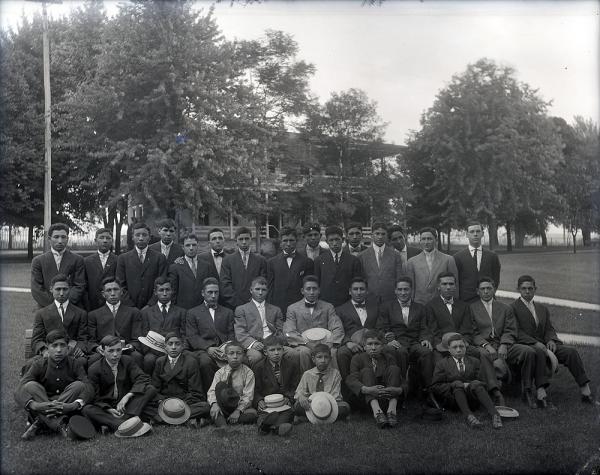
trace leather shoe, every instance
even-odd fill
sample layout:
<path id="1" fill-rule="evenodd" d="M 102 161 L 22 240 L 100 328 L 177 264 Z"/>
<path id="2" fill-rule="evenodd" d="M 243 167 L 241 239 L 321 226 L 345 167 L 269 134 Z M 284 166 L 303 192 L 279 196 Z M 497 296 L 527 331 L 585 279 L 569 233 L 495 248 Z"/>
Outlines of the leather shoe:
<path id="1" fill-rule="evenodd" d="M 475 415 L 471 414 L 467 417 L 467 425 L 473 429 L 477 429 L 482 428 L 483 424 L 481 422 Z"/>
<path id="2" fill-rule="evenodd" d="M 388 412 L 387 414 L 387 418 L 389 427 L 393 428 L 397 426 L 398 425 L 398 421 L 397 414 L 393 412 Z"/>
<path id="3" fill-rule="evenodd" d="M 538 408 L 538 404 L 537 401 L 532 392 L 531 389 L 527 389 L 524 393 L 524 398 L 529 408 L 534 409 Z"/>
<path id="4" fill-rule="evenodd" d="M 383 412 L 378 412 L 375 416 L 376 423 L 378 427 L 378 428 L 382 429 L 388 426 L 389 425 L 388 420 L 386 416 Z"/>
<path id="5" fill-rule="evenodd" d="M 556 410 L 557 408 L 553 403 L 546 398 L 541 398 L 543 399 L 537 399 L 537 404 L 539 408 L 543 409 Z"/>
<path id="6" fill-rule="evenodd" d="M 503 424 L 500 415 L 497 414 L 492 416 L 492 427 L 495 429 L 499 429 L 503 427 Z"/>
<path id="7" fill-rule="evenodd" d="M 22 434 L 21 439 L 21 440 L 28 441 L 34 438 L 37 433 L 37 432 L 40 427 L 40 423 L 39 419 L 35 419 L 29 426 L 26 431 Z"/>
<path id="8" fill-rule="evenodd" d="M 441 409 L 441 407 L 439 403 L 437 401 L 435 397 L 432 392 L 428 392 L 426 402 L 429 406 L 437 409 Z"/>
<path id="9" fill-rule="evenodd" d="M 582 395 L 581 398 L 582 403 L 586 404 L 595 405 L 600 405 L 600 403 L 596 400 L 592 394 L 588 394 L 590 395 Z"/>
<path id="10" fill-rule="evenodd" d="M 496 406 L 505 406 L 505 401 L 503 396 L 500 390 L 496 389 L 493 393 L 493 401 Z"/>

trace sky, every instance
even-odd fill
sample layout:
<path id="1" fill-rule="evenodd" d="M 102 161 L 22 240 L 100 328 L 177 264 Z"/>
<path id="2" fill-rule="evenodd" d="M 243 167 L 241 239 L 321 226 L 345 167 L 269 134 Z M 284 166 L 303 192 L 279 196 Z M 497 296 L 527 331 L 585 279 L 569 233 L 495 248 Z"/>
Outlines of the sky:
<path id="1" fill-rule="evenodd" d="M 404 144 L 411 130 L 418 130 L 422 113 L 433 105 L 436 94 L 448 84 L 453 75 L 462 73 L 469 64 L 485 57 L 515 69 L 517 78 L 538 90 L 542 99 L 553 102 L 548 112 L 571 122 L 576 114 L 600 122 L 600 1 L 541 1 L 499 2 L 449 1 L 438 2 L 384 1 L 378 6 L 364 5 L 362 1 L 348 2 L 265 2 L 246 4 L 225 0 L 215 5 L 215 18 L 227 38 L 256 39 L 263 35 L 266 29 L 277 29 L 292 34 L 299 46 L 298 57 L 315 65 L 316 72 L 311 81 L 311 91 L 324 103 L 332 93 L 354 88 L 361 88 L 377 103 L 380 118 L 388 124 L 384 139 L 397 144 Z M 17 27 L 22 12 L 28 15 L 41 10 L 39 2 L 3 0 L 0 4 L 0 24 L 3 29 Z M 50 15 L 64 15 L 78 3 L 66 1 L 59 5 L 51 4 L 48 9 Z M 109 15 L 117 11 L 116 3 L 105 2 Z M 208 8 L 212 3 L 198 2 L 199 7 Z"/>

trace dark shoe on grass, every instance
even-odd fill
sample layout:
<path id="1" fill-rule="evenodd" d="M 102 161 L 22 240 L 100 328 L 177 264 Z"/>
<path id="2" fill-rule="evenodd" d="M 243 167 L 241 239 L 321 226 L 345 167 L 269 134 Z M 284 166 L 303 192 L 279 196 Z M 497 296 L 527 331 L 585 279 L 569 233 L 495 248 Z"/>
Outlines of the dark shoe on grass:
<path id="1" fill-rule="evenodd" d="M 482 428 L 483 424 L 481 422 L 475 415 L 471 414 L 467 417 L 467 425 L 471 428 L 475 429 L 479 429 Z"/>
<path id="2" fill-rule="evenodd" d="M 600 402 L 596 400 L 592 394 L 588 394 L 590 395 L 582 395 L 581 398 L 582 403 L 592 405 L 600 405 Z"/>
<path id="3" fill-rule="evenodd" d="M 398 425 L 398 421 L 397 414 L 394 412 L 388 412 L 387 414 L 387 418 L 389 427 L 393 428 L 397 426 Z"/>
<path id="4" fill-rule="evenodd" d="M 503 427 L 503 424 L 500 415 L 497 414 L 492 416 L 492 427 L 495 429 L 499 429 Z"/>
<path id="5" fill-rule="evenodd" d="M 550 410 L 557 410 L 557 408 L 551 401 L 546 398 L 541 398 L 543 399 L 537 399 L 537 404 L 538 408 Z"/>
<path id="6" fill-rule="evenodd" d="M 375 416 L 376 423 L 378 427 L 378 428 L 382 429 L 388 427 L 389 423 L 387 418 L 385 414 L 382 412 L 378 412 Z"/>
<path id="7" fill-rule="evenodd" d="M 32 439 L 36 436 L 37 432 L 40 427 L 40 421 L 36 418 L 29 426 L 26 431 L 22 434 L 21 439 L 21 440 L 26 441 L 28 441 Z"/>
<path id="8" fill-rule="evenodd" d="M 531 389 L 526 389 L 524 392 L 524 399 L 526 402 L 529 408 L 534 409 L 538 408 L 538 406 L 537 401 L 532 392 Z"/>

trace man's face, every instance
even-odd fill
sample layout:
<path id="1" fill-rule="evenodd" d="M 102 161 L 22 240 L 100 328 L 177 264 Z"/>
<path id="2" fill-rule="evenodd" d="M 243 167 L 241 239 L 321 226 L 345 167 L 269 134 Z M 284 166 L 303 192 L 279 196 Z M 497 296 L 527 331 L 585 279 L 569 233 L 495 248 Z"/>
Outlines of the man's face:
<path id="1" fill-rule="evenodd" d="M 308 302 L 312 303 L 316 302 L 319 296 L 319 285 L 315 282 L 308 281 L 304 284 L 301 290 L 301 292 L 304 297 Z"/>
<path id="2" fill-rule="evenodd" d="M 115 282 L 112 282 L 105 284 L 103 289 L 102 294 L 105 300 L 111 305 L 116 305 L 120 300 L 122 296 L 122 290 L 119 284 Z"/>
<path id="3" fill-rule="evenodd" d="M 470 245 L 476 248 L 480 246 L 483 235 L 483 231 L 480 225 L 472 225 L 467 228 L 467 237 Z"/>
<path id="4" fill-rule="evenodd" d="M 425 251 L 430 252 L 435 248 L 436 244 L 436 239 L 432 233 L 430 232 L 423 232 L 420 236 L 420 242 L 421 246 Z"/>
<path id="5" fill-rule="evenodd" d="M 407 304 L 410 300 L 412 293 L 412 289 L 411 285 L 407 282 L 398 282 L 395 289 L 395 293 L 399 301 L 403 304 Z"/>
<path id="6" fill-rule="evenodd" d="M 455 340 L 449 343 L 449 351 L 452 356 L 458 359 L 463 358 L 466 352 L 466 346 L 463 340 Z"/>
<path id="7" fill-rule="evenodd" d="M 295 236 L 291 235 L 283 235 L 281 239 L 281 245 L 284 252 L 289 253 L 293 252 L 296 248 L 296 244 L 297 240 L 296 240 Z"/>
<path id="8" fill-rule="evenodd" d="M 331 360 L 331 355 L 327 353 L 322 352 L 318 352 L 317 354 L 312 356 L 311 358 L 316 367 L 318 371 L 325 371 L 328 367 Z"/>
<path id="9" fill-rule="evenodd" d="M 248 252 L 250 248 L 251 239 L 252 239 L 250 234 L 248 233 L 241 233 L 236 239 L 237 244 L 239 249 L 243 252 Z"/>
<path id="10" fill-rule="evenodd" d="M 70 287 L 68 282 L 62 282 L 58 281 L 52 286 L 51 290 L 54 300 L 62 304 L 68 299 L 70 291 Z"/>
<path id="11" fill-rule="evenodd" d="M 56 363 L 61 362 L 68 354 L 68 343 L 63 339 L 61 338 L 48 345 L 48 353 L 49 359 Z"/>
<path id="12" fill-rule="evenodd" d="M 251 285 L 250 292 L 252 297 L 256 302 L 261 303 L 265 300 L 267 295 L 268 289 L 266 284 L 260 283 L 255 283 L 252 287 Z"/>
<path id="13" fill-rule="evenodd" d="M 349 292 L 349 296 L 350 294 L 352 300 L 353 300 L 357 303 L 362 303 L 365 301 L 367 294 L 367 287 L 365 283 L 361 282 L 352 283 Z"/>
<path id="14" fill-rule="evenodd" d="M 479 285 L 478 290 L 478 294 L 483 301 L 487 302 L 491 301 L 494 297 L 495 293 L 495 289 L 493 285 L 489 282 L 483 282 Z"/>
<path id="15" fill-rule="evenodd" d="M 173 238 L 175 234 L 175 228 L 173 227 L 161 227 L 163 228 L 159 228 L 158 232 L 160 237 L 163 244 L 168 245 L 172 243 L 173 242 Z"/>
<path id="16" fill-rule="evenodd" d="M 382 342 L 377 338 L 367 338 L 364 345 L 365 351 L 370 357 L 377 357 L 381 353 L 383 346 Z"/>
<path id="17" fill-rule="evenodd" d="M 405 246 L 405 240 L 403 234 L 399 231 L 395 231 L 391 233 L 390 238 L 390 242 L 395 249 L 399 251 L 403 250 Z"/>
<path id="18" fill-rule="evenodd" d="M 373 230 L 372 236 L 374 244 L 380 247 L 384 245 L 386 243 L 387 237 L 387 232 L 385 229 L 381 228 L 376 228 L 378 229 Z"/>
<path id="19" fill-rule="evenodd" d="M 244 358 L 244 353 L 241 347 L 237 346 L 229 346 L 226 351 L 226 357 L 229 365 L 234 369 L 238 368 L 242 364 L 243 356 Z"/>
<path id="20" fill-rule="evenodd" d="M 54 230 L 49 238 L 52 249 L 58 252 L 62 252 L 66 248 L 68 241 L 68 235 L 67 231 L 63 230 Z"/>
<path id="21" fill-rule="evenodd" d="M 522 282 L 518 289 L 520 293 L 522 298 L 529 302 L 530 301 L 532 300 L 536 292 L 536 286 L 534 282 L 528 281 L 524 281 L 526 282 Z"/>
<path id="22" fill-rule="evenodd" d="M 305 234 L 305 238 L 309 246 L 315 248 L 317 247 L 320 241 L 320 232 L 315 230 L 312 230 Z"/>
<path id="23" fill-rule="evenodd" d="M 135 246 L 139 249 L 143 249 L 147 247 L 150 239 L 150 234 L 146 228 L 139 228 L 134 230 L 133 235 L 133 239 Z"/>
<path id="24" fill-rule="evenodd" d="M 113 366 L 117 365 L 121 358 L 122 352 L 122 344 L 120 341 L 114 345 L 110 346 L 104 348 L 104 354 L 105 358 L 109 364 Z"/>
<path id="25" fill-rule="evenodd" d="M 98 247 L 98 250 L 103 253 L 110 251 L 113 243 L 113 239 L 111 233 L 103 232 L 96 236 L 95 241 Z"/>
<path id="26" fill-rule="evenodd" d="M 183 342 L 180 338 L 176 337 L 171 337 L 165 344 L 166 350 L 168 355 L 172 358 L 176 358 L 182 353 L 183 349 Z"/>
<path id="27" fill-rule="evenodd" d="M 219 286 L 215 284 L 207 284 L 202 291 L 202 295 L 206 303 L 210 305 L 216 305 L 218 301 L 219 295 Z"/>
<path id="28" fill-rule="evenodd" d="M 441 296 L 447 299 L 454 296 L 455 287 L 456 287 L 455 283 L 455 279 L 452 277 L 442 277 L 438 285 L 438 290 Z"/>
<path id="29" fill-rule="evenodd" d="M 170 302 L 172 297 L 173 291 L 171 285 L 168 281 L 167 283 L 162 284 L 155 287 L 155 295 L 157 296 L 158 300 L 161 304 L 166 304 Z"/>
<path id="30" fill-rule="evenodd" d="M 343 237 L 338 234 L 332 234 L 328 236 L 326 240 L 332 252 L 336 253 L 336 254 L 340 252 L 342 248 L 342 244 L 343 242 L 342 238 Z"/>
<path id="31" fill-rule="evenodd" d="M 224 246 L 224 236 L 222 232 L 217 232 L 215 231 L 209 235 L 209 244 L 212 250 L 218 252 L 222 251 Z"/>
<path id="32" fill-rule="evenodd" d="M 184 242 L 183 247 L 185 255 L 190 258 L 194 258 L 197 254 L 198 250 L 198 243 L 196 239 L 184 239 Z"/>
<path id="33" fill-rule="evenodd" d="M 348 242 L 353 248 L 359 246 L 359 245 L 362 241 L 362 230 L 359 228 L 354 227 L 347 230 L 347 240 Z"/>
<path id="34" fill-rule="evenodd" d="M 264 352 L 268 360 L 273 363 L 278 363 L 281 361 L 283 354 L 283 347 L 279 344 L 276 344 L 265 347 Z"/>

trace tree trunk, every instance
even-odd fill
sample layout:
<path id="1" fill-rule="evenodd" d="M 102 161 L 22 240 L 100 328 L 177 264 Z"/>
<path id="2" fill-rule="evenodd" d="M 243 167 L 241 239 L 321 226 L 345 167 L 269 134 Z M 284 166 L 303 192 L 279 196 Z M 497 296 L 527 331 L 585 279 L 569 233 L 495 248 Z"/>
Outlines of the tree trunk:
<path id="1" fill-rule="evenodd" d="M 127 210 L 126 206 L 121 205 L 121 210 L 120 208 L 118 215 L 115 209 L 115 223 L 116 227 L 115 232 L 115 238 L 114 242 L 115 246 L 115 254 L 120 254 L 121 250 L 121 232 L 124 221 L 127 215 Z"/>
<path id="2" fill-rule="evenodd" d="M 8 227 L 8 249 L 11 250 L 13 249 L 13 246 L 12 225 L 9 224 Z"/>
<path id="3" fill-rule="evenodd" d="M 451 229 L 452 228 L 448 227 L 447 234 L 448 238 L 447 243 L 447 248 L 446 250 L 448 254 L 450 250 L 450 239 Z"/>
<path id="4" fill-rule="evenodd" d="M 499 246 L 497 232 L 497 228 L 498 228 L 496 220 L 489 216 L 488 221 L 488 227 L 489 243 L 489 247 L 491 251 Z"/>
<path id="5" fill-rule="evenodd" d="M 515 236 L 514 247 L 517 249 L 522 249 L 524 246 L 525 233 L 524 226 L 517 221 L 514 225 Z"/>
<path id="6" fill-rule="evenodd" d="M 573 239 L 573 249 L 574 255 L 576 252 L 576 238 L 578 231 L 576 227 L 574 231 L 575 232 L 571 232 Z"/>
<path id="7" fill-rule="evenodd" d="M 34 230 L 33 225 L 29 225 L 28 228 L 28 237 L 27 256 L 29 260 L 33 259 L 33 232 Z"/>
<path id="8" fill-rule="evenodd" d="M 586 226 L 587 227 L 582 228 L 582 234 L 583 246 L 586 247 L 590 246 L 591 242 L 591 230 L 590 228 Z"/>
<path id="9" fill-rule="evenodd" d="M 512 226 L 510 222 L 509 222 L 507 223 L 506 224 L 506 230 L 507 242 L 506 246 L 507 252 L 512 252 L 513 248 L 512 243 Z"/>
<path id="10" fill-rule="evenodd" d="M 542 247 L 548 247 L 548 243 L 546 231 L 545 229 L 541 229 L 540 233 L 542 245 Z"/>

